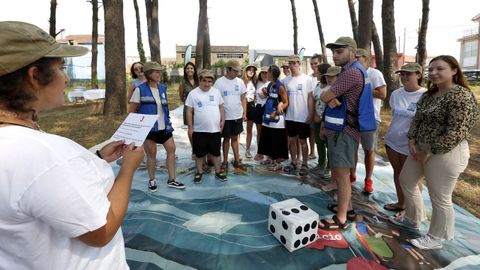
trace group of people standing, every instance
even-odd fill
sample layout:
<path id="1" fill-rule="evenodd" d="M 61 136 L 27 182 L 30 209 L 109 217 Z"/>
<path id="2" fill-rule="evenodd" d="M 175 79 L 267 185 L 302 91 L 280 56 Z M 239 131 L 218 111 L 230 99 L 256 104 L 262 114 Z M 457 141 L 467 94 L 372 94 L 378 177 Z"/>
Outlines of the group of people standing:
<path id="1" fill-rule="evenodd" d="M 186 63 L 179 89 L 180 98 L 184 103 L 184 122 L 188 127 L 188 134 L 192 147 L 192 156 L 196 161 L 197 167 L 194 182 L 201 183 L 204 172 L 209 170 L 208 164 L 214 165 L 215 177 L 226 182 L 229 165 L 228 158 L 231 146 L 233 153 L 232 167 L 245 171 L 239 152 L 239 136 L 243 131 L 243 123 L 247 122 L 246 146 L 245 157 L 255 159 L 272 171 L 280 170 L 305 176 L 309 173 L 308 161 L 315 151 L 306 138 L 317 145 L 318 164 L 314 173 L 323 178 L 331 178 L 331 182 L 321 187 L 325 191 L 337 190 L 337 203 L 328 205 L 328 209 L 336 214 L 320 221 L 319 227 L 328 230 L 345 230 L 356 215 L 351 203 L 351 185 L 355 182 L 359 144 L 363 147 L 365 168 L 364 193 L 373 193 L 372 178 L 378 141 L 378 130 L 381 120 L 380 113 L 382 102 L 387 97 L 386 84 L 381 71 L 370 67 L 370 52 L 358 47 L 351 37 L 340 37 L 333 43 L 326 44 L 333 54 L 334 66 L 321 62 L 319 54 L 309 59 L 314 74 L 306 75 L 301 70 L 301 58 L 293 54 L 282 67 L 283 75 L 279 66 L 259 67 L 254 64 L 246 66 L 240 79 L 241 66 L 236 60 L 226 62 L 225 76 L 215 81 L 215 75 L 208 70 L 197 71 L 194 63 Z M 478 105 L 463 76 L 458 62 L 452 56 L 438 56 L 429 62 L 429 81 L 426 89 L 422 87 L 424 69 L 418 64 L 410 62 L 397 71 L 403 86 L 392 92 L 389 103 L 392 108 L 392 120 L 385 138 L 386 151 L 393 168 L 393 175 L 398 201 L 384 205 L 385 210 L 399 212 L 390 218 L 392 223 L 417 229 L 425 217 L 419 179 L 425 177 L 433 205 L 432 224 L 428 233 L 411 241 L 416 247 L 428 249 L 442 247 L 441 240 L 453 238 L 453 209 L 451 198 L 457 177 L 466 167 L 469 158 L 467 141 L 471 129 L 479 117 Z M 149 187 L 153 192 L 156 188 L 154 171 L 156 159 L 153 144 L 162 143 L 167 150 L 168 186 L 184 189 L 185 185 L 176 181 L 174 173 L 175 151 L 167 105 L 163 98 L 166 92 L 163 85 L 154 90 L 159 81 L 151 77 L 149 71 L 162 69 L 159 64 L 150 62 L 143 67 L 145 75 L 157 102 L 155 110 L 146 112 L 159 114 L 158 126 L 154 127 L 156 135 L 149 134 L 145 147 L 150 178 Z M 377 130 L 361 131 L 358 120 L 360 97 L 368 84 L 370 88 Z M 343 102 L 346 109 L 345 124 L 341 130 L 332 129 L 325 125 L 326 109 L 339 108 Z M 150 93 L 143 97 L 141 86 L 136 85 L 130 100 L 131 111 L 142 112 L 143 100 L 152 101 Z M 254 125 L 257 130 L 257 152 L 252 156 L 251 149 Z M 289 159 L 288 165 L 283 166 L 282 162 Z"/>

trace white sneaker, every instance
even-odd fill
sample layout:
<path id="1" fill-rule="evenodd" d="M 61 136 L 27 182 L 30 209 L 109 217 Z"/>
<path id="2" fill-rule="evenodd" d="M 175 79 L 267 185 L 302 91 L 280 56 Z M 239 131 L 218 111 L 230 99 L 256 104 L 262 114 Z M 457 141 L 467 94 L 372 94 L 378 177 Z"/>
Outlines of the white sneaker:
<path id="1" fill-rule="evenodd" d="M 252 157 L 252 156 L 249 149 L 247 151 L 246 149 L 245 156 L 246 158 L 251 159 Z"/>
<path id="2" fill-rule="evenodd" d="M 430 250 L 431 249 L 439 249 L 443 247 L 442 241 L 444 241 L 442 239 L 431 236 L 427 234 L 423 236 L 415 239 L 413 239 L 410 241 L 412 245 L 420 249 Z"/>
<path id="3" fill-rule="evenodd" d="M 416 222 L 409 219 L 403 215 L 398 217 L 394 216 L 390 216 L 389 218 L 389 221 L 399 226 L 407 228 L 414 230 L 419 230 L 419 224 Z"/>

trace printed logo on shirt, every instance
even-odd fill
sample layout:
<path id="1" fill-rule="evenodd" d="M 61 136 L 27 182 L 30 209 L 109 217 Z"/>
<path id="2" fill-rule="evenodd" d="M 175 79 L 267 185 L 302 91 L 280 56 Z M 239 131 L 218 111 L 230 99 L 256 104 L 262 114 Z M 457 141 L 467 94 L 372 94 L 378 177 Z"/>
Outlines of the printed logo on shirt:
<path id="1" fill-rule="evenodd" d="M 223 96 L 227 96 L 228 95 L 228 91 L 226 90 L 223 91 Z"/>
<path id="2" fill-rule="evenodd" d="M 212 95 L 209 96 L 209 101 L 212 101 L 210 102 L 214 101 L 214 96 Z"/>
<path id="3" fill-rule="evenodd" d="M 197 105 L 200 109 L 203 105 L 201 101 L 198 101 L 197 104 Z"/>
<path id="4" fill-rule="evenodd" d="M 411 102 L 408 107 L 407 110 L 408 111 L 410 111 L 415 112 L 416 110 L 416 104 L 418 103 L 412 102 Z"/>
<path id="5" fill-rule="evenodd" d="M 297 91 L 302 91 L 303 89 L 303 84 L 298 84 L 297 87 Z"/>
<path id="6" fill-rule="evenodd" d="M 239 91 L 239 85 L 236 84 L 235 87 L 235 91 Z"/>

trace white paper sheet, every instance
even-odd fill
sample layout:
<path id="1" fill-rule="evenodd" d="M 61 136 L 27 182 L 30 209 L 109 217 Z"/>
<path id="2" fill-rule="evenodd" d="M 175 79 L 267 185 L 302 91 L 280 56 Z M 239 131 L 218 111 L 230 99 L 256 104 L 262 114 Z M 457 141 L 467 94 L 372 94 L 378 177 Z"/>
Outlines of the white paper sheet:
<path id="1" fill-rule="evenodd" d="M 149 132 L 157 120 L 159 115 L 150 115 L 144 114 L 130 113 L 126 118 L 121 125 L 113 135 L 111 139 L 114 140 L 125 140 L 125 144 L 130 145 L 133 141 L 135 146 L 141 146 L 145 140 Z"/>

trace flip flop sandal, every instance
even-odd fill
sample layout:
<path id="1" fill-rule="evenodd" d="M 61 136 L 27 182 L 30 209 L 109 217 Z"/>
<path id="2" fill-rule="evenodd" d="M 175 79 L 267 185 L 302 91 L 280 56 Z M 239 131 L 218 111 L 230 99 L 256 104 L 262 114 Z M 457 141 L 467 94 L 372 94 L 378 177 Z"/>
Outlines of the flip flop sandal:
<path id="1" fill-rule="evenodd" d="M 354 221 L 356 217 L 356 213 L 355 213 L 354 209 L 350 209 L 352 210 L 347 211 L 347 219 L 351 221 Z M 334 213 L 337 213 L 337 210 L 338 204 L 329 204 L 328 206 L 327 204 L 327 209 Z"/>
<path id="2" fill-rule="evenodd" d="M 291 163 L 291 164 L 284 167 L 283 170 L 284 172 L 289 173 L 296 171 L 297 167 L 296 168 L 296 164 Z"/>
<path id="3" fill-rule="evenodd" d="M 271 165 L 273 166 L 268 167 L 268 170 L 271 171 L 275 172 L 280 170 L 282 169 L 282 165 L 279 163 L 275 164 Z"/>
<path id="4" fill-rule="evenodd" d="M 228 172 L 228 163 L 222 163 L 221 166 L 221 170 L 226 173 Z"/>
<path id="5" fill-rule="evenodd" d="M 308 166 L 306 164 L 302 164 L 300 169 L 299 171 L 299 175 L 302 176 L 306 176 L 308 173 Z"/>
<path id="6" fill-rule="evenodd" d="M 386 210 L 393 211 L 397 211 L 397 212 L 405 210 L 405 208 L 403 208 L 399 207 L 397 203 L 389 203 L 391 204 L 387 204 L 382 207 Z"/>
<path id="7" fill-rule="evenodd" d="M 319 228 L 323 230 L 332 231 L 337 230 L 342 231 L 346 230 L 349 226 L 350 225 L 347 220 L 345 223 L 341 223 L 336 215 L 335 214 L 332 218 L 333 223 L 328 221 L 327 219 L 321 219 L 319 223 L 320 225 L 320 223 L 324 226 L 322 227 L 319 226 Z"/>

